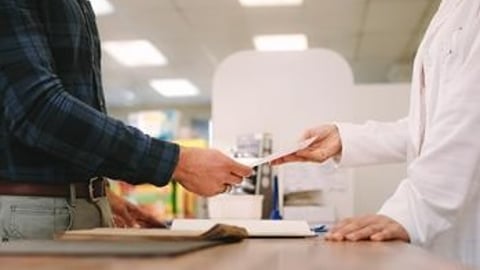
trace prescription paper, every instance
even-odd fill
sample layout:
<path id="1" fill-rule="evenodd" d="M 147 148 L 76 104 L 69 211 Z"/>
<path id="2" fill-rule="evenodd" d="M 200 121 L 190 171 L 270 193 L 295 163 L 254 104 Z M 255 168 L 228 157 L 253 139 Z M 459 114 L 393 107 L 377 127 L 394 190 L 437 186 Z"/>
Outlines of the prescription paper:
<path id="1" fill-rule="evenodd" d="M 317 135 L 306 140 L 299 143 L 299 144 L 283 150 L 272 154 L 267 156 L 248 163 L 246 165 L 251 167 L 252 168 L 263 164 L 268 163 L 282 157 L 289 155 L 298 151 L 306 148 L 312 144 L 317 138 Z"/>

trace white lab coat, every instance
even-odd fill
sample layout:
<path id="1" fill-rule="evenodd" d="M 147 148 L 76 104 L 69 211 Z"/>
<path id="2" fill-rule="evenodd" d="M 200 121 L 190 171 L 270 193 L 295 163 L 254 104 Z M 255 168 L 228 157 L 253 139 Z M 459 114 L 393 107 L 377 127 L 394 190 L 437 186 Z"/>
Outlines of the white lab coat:
<path id="1" fill-rule="evenodd" d="M 409 233 L 412 243 L 422 246 L 445 257 L 462 261 L 467 264 L 480 267 L 480 0 L 444 0 L 429 27 L 420 47 L 414 65 L 409 116 L 395 123 L 368 122 L 364 125 L 338 124 L 343 146 L 340 165 L 363 165 L 390 162 L 407 161 L 408 167 L 407 178 L 403 180 L 392 197 L 385 202 L 379 213 L 390 217 L 402 224 Z"/>

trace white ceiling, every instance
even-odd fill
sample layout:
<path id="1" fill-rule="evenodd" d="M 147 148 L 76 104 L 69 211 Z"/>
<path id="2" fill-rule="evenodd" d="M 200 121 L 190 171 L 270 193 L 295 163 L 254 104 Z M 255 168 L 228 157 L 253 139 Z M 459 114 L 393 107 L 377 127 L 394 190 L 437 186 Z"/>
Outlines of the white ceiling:
<path id="1" fill-rule="evenodd" d="M 169 58 L 169 65 L 164 67 L 128 68 L 120 66 L 105 53 L 103 57 L 104 84 L 109 107 L 129 106 L 187 104 L 209 104 L 212 77 L 215 67 L 227 56 L 237 51 L 253 49 L 252 36 L 259 34 L 305 33 L 308 37 L 310 47 L 323 47 L 330 48 L 342 54 L 350 63 L 354 69 L 355 79 L 358 83 L 368 83 L 409 80 L 411 62 L 417 46 L 430 18 L 441 0 L 305 0 L 301 7 L 272 7 L 244 8 L 234 0 L 110 0 L 116 9 L 113 14 L 98 17 L 98 25 L 103 40 L 150 39 Z M 148 86 L 148 81 L 155 78 L 188 78 L 201 89 L 201 97 L 186 99 L 166 99 Z"/>

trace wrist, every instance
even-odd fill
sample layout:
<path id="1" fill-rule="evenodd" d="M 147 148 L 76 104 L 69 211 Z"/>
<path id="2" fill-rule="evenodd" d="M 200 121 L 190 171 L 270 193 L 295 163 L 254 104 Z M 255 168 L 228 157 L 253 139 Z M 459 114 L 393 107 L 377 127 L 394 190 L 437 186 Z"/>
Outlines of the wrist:
<path id="1" fill-rule="evenodd" d="M 332 129 L 334 140 L 335 149 L 334 154 L 335 158 L 337 156 L 341 156 L 342 150 L 342 143 L 339 129 L 337 125 L 336 124 L 332 124 Z"/>
<path id="2" fill-rule="evenodd" d="M 189 167 L 188 169 L 188 164 L 189 158 L 191 155 L 192 148 L 180 146 L 179 151 L 179 156 L 178 160 L 177 165 L 172 175 L 173 179 L 177 180 L 178 181 L 185 178 L 185 177 L 188 173 Z"/>

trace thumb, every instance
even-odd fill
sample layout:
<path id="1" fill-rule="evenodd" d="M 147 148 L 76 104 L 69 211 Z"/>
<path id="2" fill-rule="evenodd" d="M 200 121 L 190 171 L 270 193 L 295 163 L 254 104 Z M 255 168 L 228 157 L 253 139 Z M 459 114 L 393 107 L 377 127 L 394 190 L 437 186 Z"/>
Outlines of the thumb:
<path id="1" fill-rule="evenodd" d="M 302 135 L 301 138 L 302 142 L 304 140 L 306 140 L 312 137 L 317 135 L 315 129 L 310 129 L 306 130 Z"/>
<path id="2" fill-rule="evenodd" d="M 324 139 L 328 135 L 330 131 L 331 125 L 323 125 L 318 127 L 309 129 L 303 134 L 302 139 L 305 140 L 315 136 L 319 138 L 317 139 L 320 140 Z"/>
<path id="3" fill-rule="evenodd" d="M 253 169 L 245 165 L 239 163 L 232 160 L 231 169 L 231 173 L 233 173 L 235 175 L 242 177 L 247 177 L 253 174 Z"/>

